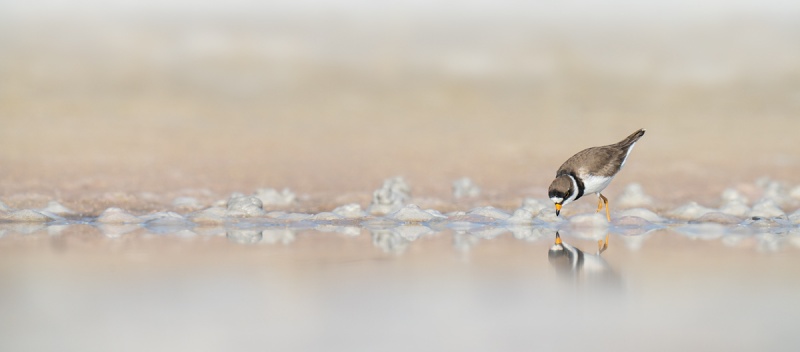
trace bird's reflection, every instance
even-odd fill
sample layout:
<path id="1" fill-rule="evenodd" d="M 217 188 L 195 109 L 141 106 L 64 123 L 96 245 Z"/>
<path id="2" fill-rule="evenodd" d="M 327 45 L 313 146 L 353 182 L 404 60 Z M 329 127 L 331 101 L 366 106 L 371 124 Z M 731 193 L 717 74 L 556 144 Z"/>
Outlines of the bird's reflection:
<path id="1" fill-rule="evenodd" d="M 390 229 L 376 229 L 372 231 L 371 229 L 373 245 L 380 248 L 387 253 L 401 254 L 405 251 L 411 242 L 408 238 L 401 235 L 397 232 Z"/>
<path id="2" fill-rule="evenodd" d="M 617 287 L 621 287 L 621 278 L 602 256 L 602 253 L 608 249 L 608 235 L 605 236 L 605 241 L 599 241 L 597 251 L 593 254 L 587 253 L 561 240 L 560 232 L 556 232 L 555 238 L 555 242 L 550 248 L 548 252 L 548 258 L 550 263 L 556 270 L 558 276 L 575 282 L 582 285 L 594 286 Z"/>
<path id="3" fill-rule="evenodd" d="M 268 229 L 264 230 L 256 229 L 233 229 L 226 232 L 227 239 L 232 242 L 245 245 L 262 244 L 282 244 L 287 245 L 291 243 L 295 240 L 295 230 L 282 228 L 284 229 Z"/>
<path id="4" fill-rule="evenodd" d="M 263 237 L 262 232 L 258 230 L 245 230 L 238 229 L 234 230 L 229 230 L 226 234 L 227 239 L 232 242 L 246 245 L 255 244 L 261 241 Z"/>

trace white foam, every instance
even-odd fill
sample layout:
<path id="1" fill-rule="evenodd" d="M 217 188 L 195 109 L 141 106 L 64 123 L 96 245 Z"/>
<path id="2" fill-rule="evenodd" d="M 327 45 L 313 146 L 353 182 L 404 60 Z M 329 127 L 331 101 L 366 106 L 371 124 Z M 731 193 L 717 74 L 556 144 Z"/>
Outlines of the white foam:
<path id="1" fill-rule="evenodd" d="M 156 212 L 158 213 L 148 214 L 139 218 L 148 225 L 155 226 L 178 226 L 185 225 L 189 222 L 185 217 L 177 213 L 173 212 Z"/>
<path id="2" fill-rule="evenodd" d="M 467 212 L 467 216 L 479 216 L 495 220 L 505 220 L 510 219 L 511 215 L 501 210 L 491 206 L 475 208 Z"/>
<path id="3" fill-rule="evenodd" d="M 256 190 L 254 194 L 262 203 L 262 208 L 264 205 L 271 206 L 284 206 L 289 205 L 295 202 L 296 196 L 290 189 L 286 188 L 279 192 L 272 188 L 264 188 Z"/>
<path id="4" fill-rule="evenodd" d="M 749 206 L 745 203 L 739 200 L 731 200 L 723 203 L 719 210 L 722 213 L 733 216 L 742 217 L 746 216 L 751 210 Z"/>
<path id="5" fill-rule="evenodd" d="M 289 222 L 297 222 L 306 220 L 313 219 L 314 214 L 300 213 L 295 213 L 291 212 L 293 213 L 287 213 L 279 217 L 278 218 L 278 219 Z"/>
<path id="6" fill-rule="evenodd" d="M 445 217 L 440 214 L 429 211 L 422 210 L 418 206 L 413 204 L 409 204 L 388 215 L 387 214 L 387 218 L 403 222 L 425 222 L 437 219 L 445 219 Z"/>
<path id="7" fill-rule="evenodd" d="M 763 198 L 756 203 L 748 214 L 749 217 L 770 218 L 785 216 L 785 212 L 781 209 L 777 202 L 771 198 Z"/>
<path id="8" fill-rule="evenodd" d="M 343 218 L 352 219 L 362 218 L 362 217 L 366 216 L 366 212 L 362 210 L 361 205 L 353 203 L 352 204 L 348 204 L 337 207 L 331 212 Z"/>
<path id="9" fill-rule="evenodd" d="M 728 214 L 721 212 L 712 212 L 705 214 L 694 221 L 701 223 L 708 223 L 725 224 L 729 225 L 741 223 L 742 219 L 736 216 Z"/>
<path id="10" fill-rule="evenodd" d="M 269 211 L 271 212 L 266 212 L 264 215 L 265 218 L 274 219 L 278 219 L 288 214 L 286 211 Z"/>
<path id="11" fill-rule="evenodd" d="M 173 207 L 178 208 L 193 210 L 198 210 L 203 207 L 197 199 L 192 197 L 176 197 L 172 203 Z"/>
<path id="12" fill-rule="evenodd" d="M 800 200 L 800 185 L 793 187 L 789 194 L 791 197 L 797 200 Z"/>
<path id="13" fill-rule="evenodd" d="M 100 214 L 96 220 L 96 222 L 100 223 L 109 224 L 137 224 L 142 222 L 141 219 L 119 208 L 113 207 L 107 209 Z"/>
<path id="14" fill-rule="evenodd" d="M 618 226 L 627 227 L 633 227 L 638 228 L 652 225 L 652 222 L 640 217 L 634 216 L 621 216 L 623 217 L 618 217 L 613 220 L 614 224 Z"/>
<path id="15" fill-rule="evenodd" d="M 433 215 L 438 218 L 442 219 L 446 219 L 447 217 L 439 211 L 434 209 L 426 209 L 426 213 L 427 212 Z"/>
<path id="16" fill-rule="evenodd" d="M 10 211 L 0 215 L 0 220 L 12 222 L 31 223 L 41 223 L 48 222 L 54 220 L 61 219 L 54 214 L 46 212 L 27 209 L 22 210 Z"/>
<path id="17" fill-rule="evenodd" d="M 605 215 L 600 213 L 592 213 L 590 214 L 583 214 L 575 215 L 569 218 L 569 222 L 571 226 L 581 227 L 600 228 L 606 228 L 610 225 Z"/>
<path id="18" fill-rule="evenodd" d="M 479 196 L 481 191 L 479 187 L 473 183 L 472 179 L 465 177 L 457 180 L 453 181 L 452 186 L 453 192 L 453 196 L 455 199 L 468 198 L 474 198 Z"/>
<path id="19" fill-rule="evenodd" d="M 654 203 L 653 198 L 645 193 L 642 186 L 637 183 L 631 183 L 625 187 L 622 193 L 615 200 L 614 204 L 620 207 L 625 208 L 637 207 L 650 206 Z"/>
<path id="20" fill-rule="evenodd" d="M 524 198 L 521 208 L 526 210 L 533 214 L 539 214 L 542 210 L 550 208 L 551 209 L 554 207 L 552 202 L 531 198 Z"/>
<path id="21" fill-rule="evenodd" d="M 74 214 L 74 211 L 73 211 L 62 205 L 59 202 L 55 201 L 50 201 L 46 207 L 40 210 L 58 215 L 67 215 Z"/>
<path id="22" fill-rule="evenodd" d="M 746 196 L 745 196 L 736 190 L 731 188 L 726 188 L 723 192 L 721 196 L 723 203 L 733 202 L 737 202 L 747 204 L 749 201 Z"/>
<path id="23" fill-rule="evenodd" d="M 333 221 L 345 219 L 343 217 L 334 213 L 330 212 L 320 212 L 322 213 L 315 214 L 312 216 L 312 220 L 317 221 Z"/>
<path id="24" fill-rule="evenodd" d="M 514 211 L 515 212 L 506 220 L 510 223 L 517 224 L 524 224 L 532 222 L 533 214 L 529 211 L 525 209 L 521 208 Z"/>
<path id="25" fill-rule="evenodd" d="M 226 217 L 228 213 L 227 209 L 220 207 L 215 206 L 206 209 L 192 214 L 188 217 L 194 222 L 200 224 L 220 224 L 226 222 Z"/>
<path id="26" fill-rule="evenodd" d="M 216 201 L 211 205 L 214 207 L 223 207 L 223 208 L 227 207 L 228 200 L 226 199 L 221 199 Z M 240 193 L 233 193 L 229 198 L 229 199 L 235 196 L 240 197 L 244 195 Z"/>
<path id="27" fill-rule="evenodd" d="M 547 223 L 556 223 L 566 221 L 563 216 L 557 216 L 553 207 L 550 207 L 543 209 L 539 212 L 535 218 L 536 220 Z"/>
<path id="28" fill-rule="evenodd" d="M 796 225 L 799 224 L 800 224 L 800 209 L 798 209 L 788 217 L 791 222 Z"/>
<path id="29" fill-rule="evenodd" d="M 708 213 L 713 212 L 716 210 L 709 208 L 700 205 L 695 202 L 689 202 L 667 213 L 668 216 L 673 218 L 685 220 L 693 220 L 699 218 Z"/>
<path id="30" fill-rule="evenodd" d="M 262 201 L 258 198 L 254 196 L 245 196 L 234 195 L 227 201 L 227 216 L 234 217 L 253 217 L 262 216 L 265 214 Z"/>
<path id="31" fill-rule="evenodd" d="M 666 220 L 652 211 L 644 208 L 634 208 L 630 209 L 627 209 L 617 213 L 617 216 L 622 217 L 638 217 L 653 223 L 658 223 L 665 222 Z"/>
<path id="32" fill-rule="evenodd" d="M 742 223 L 744 226 L 752 228 L 777 228 L 786 227 L 792 225 L 789 219 L 785 217 L 772 217 L 768 218 L 764 217 L 755 217 L 746 220 Z"/>
<path id="33" fill-rule="evenodd" d="M 780 206 L 785 206 L 793 204 L 797 202 L 790 196 L 790 192 L 786 186 L 782 183 L 765 177 L 757 181 L 758 186 L 763 189 L 762 199 L 768 199 Z"/>

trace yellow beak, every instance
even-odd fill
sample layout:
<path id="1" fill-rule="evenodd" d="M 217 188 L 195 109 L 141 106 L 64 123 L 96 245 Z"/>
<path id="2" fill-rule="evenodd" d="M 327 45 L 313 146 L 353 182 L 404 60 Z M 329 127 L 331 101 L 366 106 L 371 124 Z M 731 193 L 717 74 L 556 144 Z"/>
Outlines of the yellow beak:
<path id="1" fill-rule="evenodd" d="M 562 205 L 560 204 L 555 204 L 556 214 L 558 216 L 562 207 Z"/>
<path id="2" fill-rule="evenodd" d="M 560 234 L 558 233 L 556 233 L 555 245 L 561 245 L 562 243 L 560 236 Z"/>

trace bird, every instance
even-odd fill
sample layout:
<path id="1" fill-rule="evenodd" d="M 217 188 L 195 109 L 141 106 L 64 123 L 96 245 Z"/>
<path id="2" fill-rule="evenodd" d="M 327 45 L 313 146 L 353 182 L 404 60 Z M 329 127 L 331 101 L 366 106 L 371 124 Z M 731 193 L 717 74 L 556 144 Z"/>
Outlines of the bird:
<path id="1" fill-rule="evenodd" d="M 596 193 L 598 197 L 598 207 L 596 212 L 600 211 L 605 204 L 607 220 L 611 221 L 607 198 L 601 194 L 625 164 L 635 144 L 645 133 L 646 129 L 639 129 L 618 143 L 585 149 L 572 156 L 559 167 L 555 178 L 549 186 L 548 194 L 550 199 L 555 203 L 556 215 L 558 216 L 562 207 L 578 199 L 587 194 Z"/>

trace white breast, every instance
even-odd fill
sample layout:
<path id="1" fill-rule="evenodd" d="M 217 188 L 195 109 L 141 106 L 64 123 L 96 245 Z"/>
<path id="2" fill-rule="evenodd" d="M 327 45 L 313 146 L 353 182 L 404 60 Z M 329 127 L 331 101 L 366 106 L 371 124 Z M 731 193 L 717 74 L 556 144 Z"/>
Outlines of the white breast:
<path id="1" fill-rule="evenodd" d="M 589 176 L 582 178 L 584 185 L 584 194 L 598 193 L 605 189 L 610 183 L 613 177 L 598 176 L 591 175 L 587 175 Z"/>

